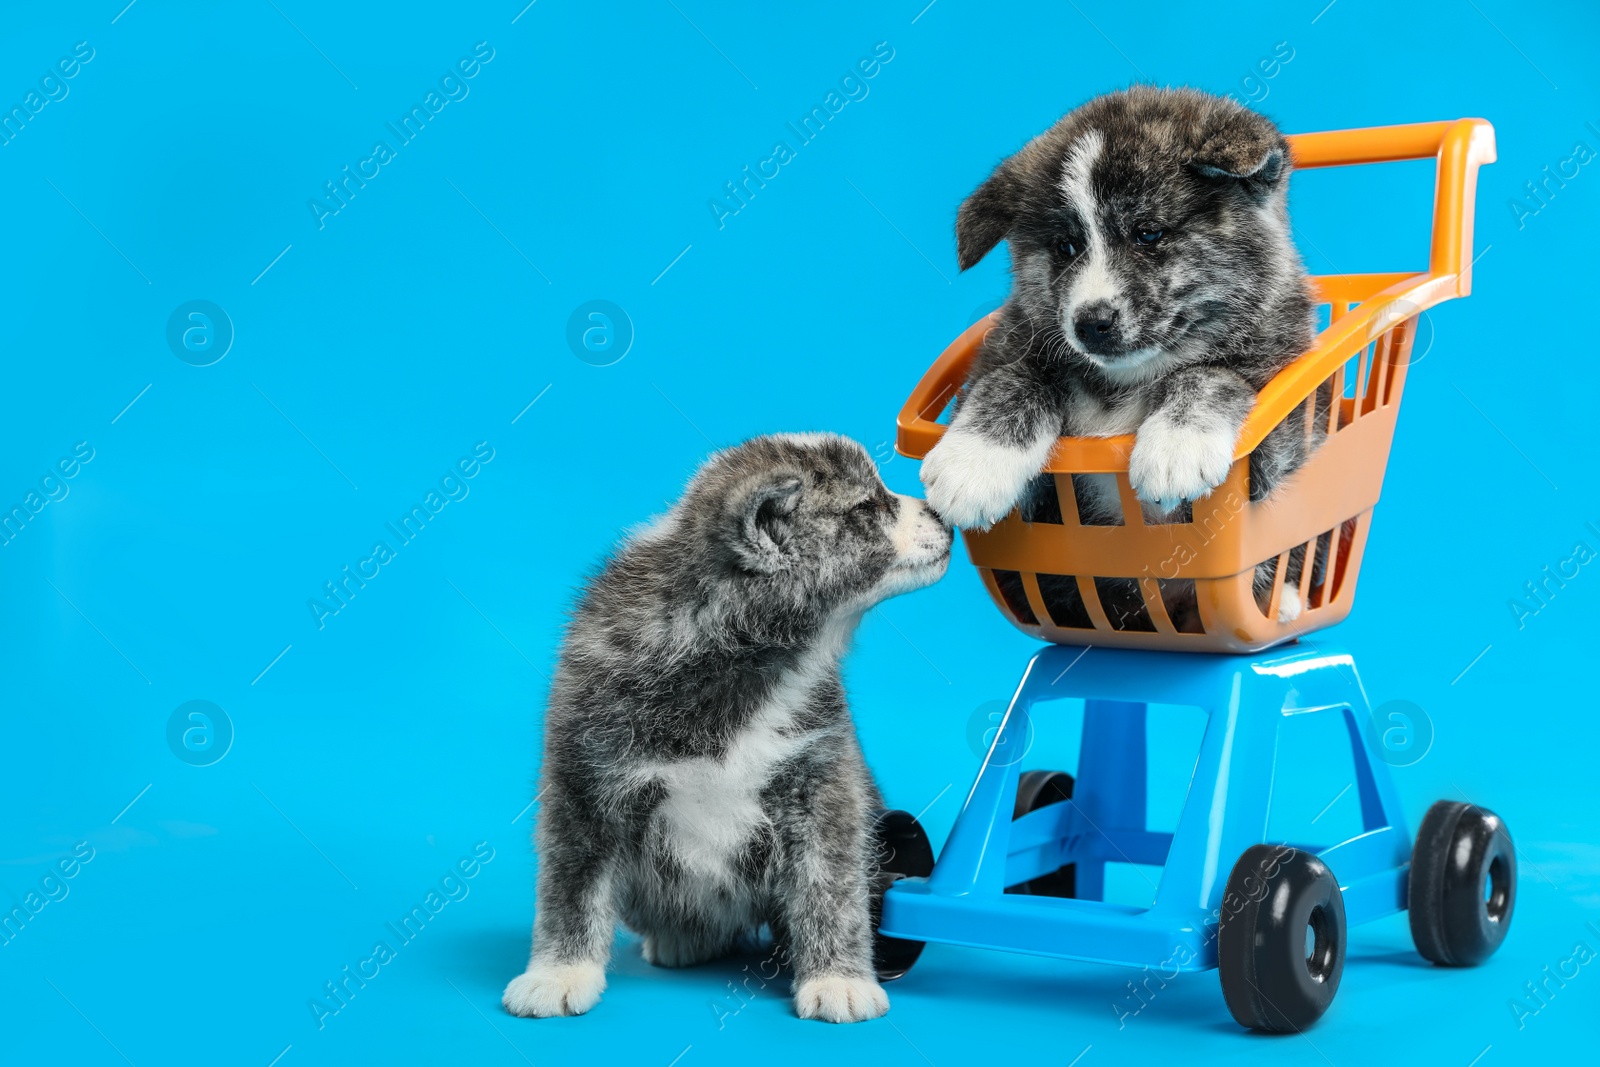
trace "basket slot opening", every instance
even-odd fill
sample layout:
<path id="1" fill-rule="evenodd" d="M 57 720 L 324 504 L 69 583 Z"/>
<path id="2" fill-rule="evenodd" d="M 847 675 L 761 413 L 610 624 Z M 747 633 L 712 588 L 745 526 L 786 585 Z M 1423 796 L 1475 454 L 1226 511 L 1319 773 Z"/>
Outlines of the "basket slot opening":
<path id="1" fill-rule="evenodd" d="M 1327 568 L 1330 550 L 1336 531 L 1329 530 L 1320 535 L 1316 540 L 1316 546 L 1314 551 L 1311 583 L 1306 604 L 1311 608 L 1322 607 L 1327 587 Z"/>
<path id="2" fill-rule="evenodd" d="M 1122 507 L 1116 475 L 1107 473 L 1078 474 L 1074 472 L 1071 476 L 1073 494 L 1076 500 L 1079 522 L 1086 526 L 1124 526 Z"/>
<path id="3" fill-rule="evenodd" d="M 1327 431 L 1330 436 L 1349 422 L 1345 412 L 1344 387 L 1346 375 L 1346 366 L 1341 364 L 1324 384 L 1329 391 L 1331 408 L 1327 425 Z"/>
<path id="4" fill-rule="evenodd" d="M 1372 356 L 1371 366 L 1365 390 L 1362 397 L 1360 410 L 1362 414 L 1370 413 L 1376 408 L 1391 366 L 1391 358 L 1394 347 L 1395 335 L 1392 329 L 1380 335 L 1371 346 Z"/>
<path id="5" fill-rule="evenodd" d="M 1387 336 L 1389 342 L 1383 372 L 1383 382 L 1381 403 L 1386 406 L 1392 402 L 1393 389 L 1399 367 L 1402 361 L 1408 358 L 1412 333 L 1410 320 L 1394 328 Z"/>
<path id="6" fill-rule="evenodd" d="M 1156 579 L 1168 618 L 1178 633 L 1202 634 L 1206 632 L 1199 611 L 1197 590 L 1193 579 L 1180 578 L 1176 579 Z"/>
<path id="7" fill-rule="evenodd" d="M 1275 619 L 1281 607 L 1283 591 L 1287 584 L 1287 570 L 1288 554 L 1281 554 L 1275 558 L 1276 564 L 1270 585 L 1268 607 L 1265 613 L 1269 619 Z"/>
<path id="8" fill-rule="evenodd" d="M 1319 445 L 1327 424 L 1327 403 L 1323 388 L 1321 386 L 1296 409 L 1302 420 L 1300 424 L 1303 432 L 1303 442 L 1307 456 Z"/>
<path id="9" fill-rule="evenodd" d="M 1409 363 L 1419 320 L 1415 315 L 1394 325 L 1385 335 L 1386 347 L 1382 375 L 1382 389 L 1380 401 L 1385 407 L 1394 402 L 1396 386 L 1403 375 L 1403 370 Z"/>
<path id="10" fill-rule="evenodd" d="M 1094 586 L 1110 626 L 1113 630 L 1155 633 L 1157 629 L 1145 606 L 1138 581 L 1131 578 L 1095 577 Z"/>
<path id="11" fill-rule="evenodd" d="M 992 571 L 993 578 L 1008 608 L 1019 623 L 1031 626 L 1039 624 L 1028 600 L 1021 576 L 1017 571 L 997 570 Z"/>
<path id="12" fill-rule="evenodd" d="M 1079 589 L 1077 578 L 1073 576 L 1040 573 L 1037 577 L 1041 598 L 1052 622 L 1058 627 L 1094 630 L 1094 624 Z"/>
<path id="13" fill-rule="evenodd" d="M 1332 434 L 1337 428 L 1333 421 L 1336 411 L 1333 400 L 1338 387 L 1335 374 L 1318 386 L 1315 396 L 1316 412 L 1320 427 L 1324 434 Z"/>
<path id="14" fill-rule="evenodd" d="M 1270 618 L 1273 606 L 1274 594 L 1277 584 L 1277 574 L 1281 570 L 1282 556 L 1278 555 L 1264 561 L 1257 565 L 1253 582 L 1253 591 L 1258 608 L 1264 617 Z M 1265 580 L 1265 573 L 1269 569 L 1275 577 L 1271 581 Z"/>
<path id="15" fill-rule="evenodd" d="M 1337 540 L 1337 549 L 1334 556 L 1333 571 L 1328 599 L 1331 603 L 1339 598 L 1348 572 L 1348 567 L 1359 525 L 1362 520 L 1358 517 L 1347 521 L 1340 527 Z"/>
<path id="16" fill-rule="evenodd" d="M 1283 570 L 1283 589 L 1278 592 L 1278 603 L 1282 603 L 1284 594 L 1292 589 L 1301 599 L 1301 612 L 1306 608 L 1306 547 L 1303 543 L 1291 548 L 1288 563 Z"/>
<path id="17" fill-rule="evenodd" d="M 1019 504 L 1019 509 L 1022 522 L 1062 524 L 1062 512 L 1054 475 L 1049 473 L 1043 473 L 1032 479 Z"/>
<path id="18" fill-rule="evenodd" d="M 1302 561 L 1301 570 L 1298 580 L 1298 593 L 1303 609 L 1309 607 L 1310 586 L 1315 577 L 1314 568 L 1315 553 L 1317 538 L 1313 539 L 1298 547 Z M 1307 565 L 1308 559 L 1312 565 Z"/>
<path id="19" fill-rule="evenodd" d="M 1301 579 L 1304 560 L 1306 553 L 1306 544 L 1299 544 L 1290 550 L 1285 582 L 1298 585 Z"/>
<path id="20" fill-rule="evenodd" d="M 1341 368 L 1342 372 L 1338 376 L 1342 386 L 1341 395 L 1347 406 L 1367 400 L 1370 384 L 1370 373 L 1373 362 L 1377 357 L 1376 345 L 1370 344 L 1349 357 Z M 1341 426 L 1347 424 L 1348 420 L 1341 420 Z"/>
<path id="21" fill-rule="evenodd" d="M 1395 392 L 1398 383 L 1403 376 L 1405 368 L 1409 366 L 1411 355 L 1418 330 L 1419 319 L 1413 316 L 1395 328 L 1395 344 L 1392 350 L 1385 382 L 1383 401 L 1385 405 L 1396 402 Z"/>
<path id="22" fill-rule="evenodd" d="M 1158 582 L 1153 576 L 1136 580 L 1139 587 L 1144 608 L 1158 633 L 1171 634 L 1176 632 L 1160 591 Z"/>

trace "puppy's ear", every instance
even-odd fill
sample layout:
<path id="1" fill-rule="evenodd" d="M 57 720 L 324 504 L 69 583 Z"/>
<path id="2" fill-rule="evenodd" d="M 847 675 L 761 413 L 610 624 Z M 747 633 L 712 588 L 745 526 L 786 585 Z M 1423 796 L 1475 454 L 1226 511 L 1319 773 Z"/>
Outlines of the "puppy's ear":
<path id="1" fill-rule="evenodd" d="M 1241 181 L 1251 193 L 1261 195 L 1277 185 L 1291 169 L 1288 142 L 1270 120 L 1250 110 L 1242 109 L 1224 117 L 1208 134 L 1189 162 L 1189 166 L 1202 176 L 1211 179 Z"/>
<path id="2" fill-rule="evenodd" d="M 978 263 L 998 242 L 1007 236 L 1016 220 L 1016 210 L 1021 194 L 1020 167 L 1015 156 L 1001 163 L 986 181 L 967 197 L 959 209 L 956 227 L 958 265 L 963 271 Z"/>
<path id="3" fill-rule="evenodd" d="M 790 472 L 777 472 L 748 481 L 734 497 L 732 545 L 741 568 L 756 574 L 773 574 L 781 568 L 791 531 L 790 518 L 799 502 L 802 486 L 801 478 Z"/>

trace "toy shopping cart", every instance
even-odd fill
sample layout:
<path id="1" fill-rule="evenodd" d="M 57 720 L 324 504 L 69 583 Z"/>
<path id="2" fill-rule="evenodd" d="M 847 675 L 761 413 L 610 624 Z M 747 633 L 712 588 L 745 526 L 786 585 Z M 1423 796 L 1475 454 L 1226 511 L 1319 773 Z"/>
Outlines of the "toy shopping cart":
<path id="1" fill-rule="evenodd" d="M 1314 280 L 1329 321 L 1312 348 L 1266 385 L 1244 426 L 1227 480 L 1180 521 L 1146 525 L 1127 473 L 1133 436 L 1061 439 L 1045 469 L 1054 504 L 1015 511 L 988 531 L 964 531 L 964 543 L 998 609 L 1018 628 L 1052 644 L 1031 659 L 937 864 L 923 829 L 905 812 L 887 812 L 878 823 L 885 869 L 897 878 L 882 899 L 876 962 L 883 979 L 904 975 L 928 941 L 1179 971 L 1219 968 L 1225 1002 L 1241 1025 L 1268 1031 L 1302 1030 L 1331 1004 L 1343 971 L 1347 927 L 1407 909 L 1417 950 L 1439 965 L 1476 965 L 1497 949 L 1510 924 L 1516 889 L 1515 853 L 1502 820 L 1475 804 L 1441 801 L 1430 809 L 1413 844 L 1386 765 L 1368 738 L 1369 707 L 1351 655 L 1320 645 L 1277 648 L 1350 613 L 1371 516 L 1380 492 L 1420 313 L 1470 291 L 1473 209 L 1477 169 L 1495 158 L 1493 129 L 1480 119 L 1290 136 L 1297 169 L 1437 159 L 1430 266 L 1426 272 L 1323 276 Z M 1291 715 L 1342 718 L 1352 749 L 1363 833 L 1342 843 L 1272 842 L 1265 837 L 1280 725 Z M 1150 703 L 1198 705 L 1209 715 L 1192 781 L 1174 833 L 1153 832 L 1146 825 L 1146 709 Z M 937 420 L 959 390 L 991 320 L 971 326 L 934 363 L 899 414 L 899 451 L 921 459 L 945 431 Z M 1304 466 L 1265 502 L 1249 501 L 1249 454 L 1280 422 L 1297 417 L 1310 433 L 1312 412 L 1326 412 L 1325 439 Z M 1066 697 L 1085 700 L 1078 774 L 1021 768 L 1033 706 Z M 1154 904 L 1142 909 L 1103 900 L 1107 861 L 1164 867 Z M 1114 478 L 1123 509 L 1120 526 L 1081 523 L 1075 488 L 1084 477 Z M 1290 574 L 1304 610 L 1293 622 L 1278 621 Z M 1253 591 L 1253 573 L 1266 561 L 1276 570 L 1269 597 Z"/>

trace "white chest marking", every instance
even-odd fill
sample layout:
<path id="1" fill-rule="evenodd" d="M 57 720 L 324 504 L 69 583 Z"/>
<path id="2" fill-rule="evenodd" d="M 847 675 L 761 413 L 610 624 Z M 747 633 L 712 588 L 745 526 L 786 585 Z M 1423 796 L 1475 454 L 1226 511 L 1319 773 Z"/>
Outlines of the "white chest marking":
<path id="1" fill-rule="evenodd" d="M 780 681 L 731 742 L 721 759 L 706 757 L 646 764 L 634 772 L 640 780 L 654 779 L 665 787 L 666 795 L 655 815 L 653 829 L 662 836 L 680 863 L 697 874 L 719 881 L 733 878 L 731 862 L 756 829 L 768 819 L 759 798 L 778 767 L 820 736 L 817 732 L 789 733 L 795 717 L 838 658 L 833 646 L 813 650 Z"/>

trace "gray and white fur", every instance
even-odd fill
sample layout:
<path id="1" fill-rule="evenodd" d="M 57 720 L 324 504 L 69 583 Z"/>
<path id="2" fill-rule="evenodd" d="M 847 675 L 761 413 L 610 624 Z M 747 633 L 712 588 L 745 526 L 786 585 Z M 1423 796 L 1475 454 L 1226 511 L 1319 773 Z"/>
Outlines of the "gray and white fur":
<path id="1" fill-rule="evenodd" d="M 1269 120 L 1229 100 L 1193 90 L 1138 86 L 1096 98 L 1072 112 L 1007 160 L 961 205 L 956 226 L 959 265 L 968 269 L 1005 238 L 1012 258 L 1013 290 L 972 369 L 949 429 L 922 466 L 929 503 L 957 527 L 988 528 L 1019 503 L 1046 462 L 1057 436 L 1136 434 L 1128 475 L 1150 521 L 1159 521 L 1212 491 L 1228 474 L 1238 433 L 1261 388 L 1314 341 L 1313 292 L 1290 235 L 1286 193 L 1291 164 L 1287 141 Z M 1302 410 L 1270 433 L 1250 458 L 1250 497 L 1258 501 L 1303 463 L 1320 439 L 1321 419 L 1309 436 Z M 1079 478 L 1074 481 L 1088 522 L 1120 522 L 1120 504 L 1109 478 Z M 1302 610 L 1294 588 L 1285 588 L 1279 617 L 1288 622 Z"/>
<path id="2" fill-rule="evenodd" d="M 536 916 L 529 966 L 503 992 L 506 1010 L 526 1017 L 580 1014 L 595 1006 L 605 986 L 605 969 L 618 921 L 642 935 L 644 957 L 660 967 L 687 966 L 719 957 L 765 923 L 792 967 L 794 1003 L 799 1016 L 839 1022 L 876 1018 L 889 1004 L 873 973 L 869 902 L 881 885 L 872 825 L 883 802 L 855 738 L 839 665 L 863 612 L 882 600 L 936 582 L 948 565 L 952 535 L 922 500 L 890 493 L 861 445 L 834 434 L 764 436 L 711 456 L 667 515 L 626 539 L 592 579 L 575 606 L 548 700 L 536 843 L 539 861 Z"/>

